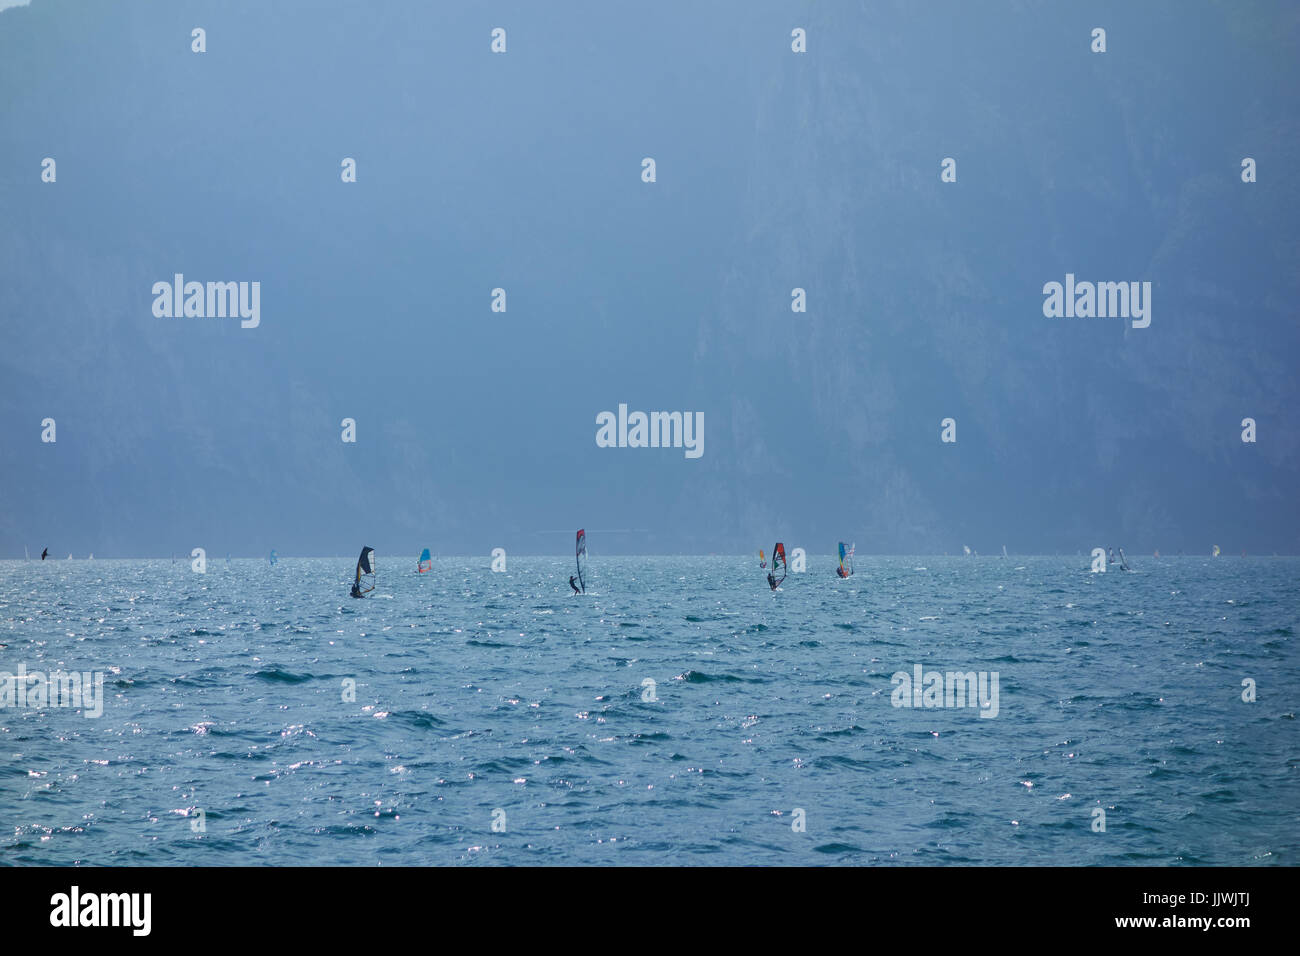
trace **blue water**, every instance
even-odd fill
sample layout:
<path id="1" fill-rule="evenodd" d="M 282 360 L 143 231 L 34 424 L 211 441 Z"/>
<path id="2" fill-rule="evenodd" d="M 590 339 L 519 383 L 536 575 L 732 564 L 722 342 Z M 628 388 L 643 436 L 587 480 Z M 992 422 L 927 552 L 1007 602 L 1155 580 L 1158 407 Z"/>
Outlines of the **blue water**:
<path id="1" fill-rule="evenodd" d="M 434 576 L 380 553 L 379 590 L 363 602 L 345 597 L 350 559 L 212 560 L 201 576 L 186 561 L 0 561 L 0 671 L 104 671 L 104 714 L 90 720 L 74 709 L 0 708 L 0 861 L 47 864 L 1296 864 L 1299 846 L 1296 628 L 1300 559 L 1130 557 L 1135 573 L 1088 574 L 1086 558 L 859 558 L 856 577 L 838 581 L 833 557 L 815 556 L 774 595 L 751 558 L 592 558 L 591 594 L 569 597 L 570 560 L 510 557 L 508 573 L 491 573 L 488 558 L 440 559 Z M 999 672 L 998 716 L 984 719 L 977 708 L 895 708 L 891 674 L 928 669 Z M 1258 700 L 1244 703 L 1242 680 L 1256 681 Z M 1096 807 L 1105 810 L 1105 832 L 1093 832 Z M 355 702 L 344 701 L 344 680 L 356 681 Z"/>

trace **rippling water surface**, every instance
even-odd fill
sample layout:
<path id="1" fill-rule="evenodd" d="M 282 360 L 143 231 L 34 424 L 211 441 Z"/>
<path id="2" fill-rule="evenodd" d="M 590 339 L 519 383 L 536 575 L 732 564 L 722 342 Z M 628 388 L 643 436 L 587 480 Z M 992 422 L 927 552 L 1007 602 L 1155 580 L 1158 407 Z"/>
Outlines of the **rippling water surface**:
<path id="1" fill-rule="evenodd" d="M 508 573 L 491 573 L 488 558 L 439 559 L 431 576 L 381 554 L 379 590 L 364 602 L 346 598 L 349 559 L 214 560 L 198 575 L 187 561 L 0 561 L 0 671 L 104 671 L 103 715 L 90 720 L 74 709 L 0 707 L 0 861 L 47 864 L 1125 864 L 1295 864 L 1300 846 L 1295 632 L 1300 560 L 1285 558 L 1131 558 L 1136 572 L 1092 575 L 1081 558 L 861 558 L 851 581 L 836 579 L 834 558 L 815 556 L 774 595 L 751 558 L 592 558 L 591 594 L 569 596 L 570 560 L 510 557 Z M 925 670 L 998 672 L 998 716 L 982 719 L 977 708 L 895 708 L 892 674 Z M 1242 701 L 1245 679 L 1256 682 L 1257 702 Z M 1105 832 L 1094 832 L 1094 807 L 1105 810 Z"/>

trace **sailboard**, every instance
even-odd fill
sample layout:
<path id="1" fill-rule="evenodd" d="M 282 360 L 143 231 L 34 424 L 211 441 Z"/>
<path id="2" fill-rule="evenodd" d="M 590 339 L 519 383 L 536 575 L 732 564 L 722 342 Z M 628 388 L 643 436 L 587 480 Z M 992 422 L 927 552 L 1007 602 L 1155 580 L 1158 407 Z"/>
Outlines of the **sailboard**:
<path id="1" fill-rule="evenodd" d="M 1125 571 L 1129 571 L 1131 570 L 1127 563 L 1126 557 L 1121 546 L 1118 551 L 1120 566 L 1121 570 Z"/>
<path id="2" fill-rule="evenodd" d="M 587 559 L 587 550 L 584 529 L 579 529 L 576 534 L 575 553 L 575 558 L 577 569 L 577 579 L 581 592 L 585 594 L 585 575 Z"/>
<path id="3" fill-rule="evenodd" d="M 766 569 L 767 567 L 766 557 L 763 549 L 759 549 L 760 569 Z"/>
<path id="4" fill-rule="evenodd" d="M 784 543 L 778 542 L 774 545 L 772 559 L 772 569 L 768 575 L 768 583 L 774 592 L 785 579 L 787 572 L 787 564 Z"/>
<path id="5" fill-rule="evenodd" d="M 847 578 L 853 574 L 852 557 L 855 552 L 855 545 L 847 546 L 842 541 L 838 543 L 839 559 L 839 566 L 837 570 L 837 575 L 842 578 Z"/>
<path id="6" fill-rule="evenodd" d="M 1216 543 L 1213 548 L 1212 556 L 1217 557 L 1221 554 L 1220 548 Z"/>
<path id="7" fill-rule="evenodd" d="M 432 570 L 432 565 L 430 549 L 424 548 L 419 557 L 417 565 L 417 573 L 424 573 Z"/>
<path id="8" fill-rule="evenodd" d="M 354 583 L 351 592 L 351 597 L 362 597 L 375 589 L 377 575 L 374 549 L 368 546 L 362 548 L 357 563 Z"/>

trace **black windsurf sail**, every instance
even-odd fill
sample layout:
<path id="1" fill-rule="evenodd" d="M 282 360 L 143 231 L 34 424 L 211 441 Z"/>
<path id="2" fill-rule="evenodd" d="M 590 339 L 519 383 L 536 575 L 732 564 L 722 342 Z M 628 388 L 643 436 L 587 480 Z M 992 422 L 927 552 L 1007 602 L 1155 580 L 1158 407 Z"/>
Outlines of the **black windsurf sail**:
<path id="1" fill-rule="evenodd" d="M 358 558 L 354 583 L 352 587 L 351 596 L 355 598 L 362 597 L 375 589 L 376 579 L 376 565 L 374 548 L 368 547 L 363 547 Z"/>
<path id="2" fill-rule="evenodd" d="M 774 545 L 772 557 L 772 569 L 768 575 L 768 583 L 774 592 L 785 579 L 787 572 L 787 565 L 785 549 L 783 543 L 778 542 Z"/>
<path id="3" fill-rule="evenodd" d="M 581 592 L 585 594 L 585 578 L 587 559 L 587 553 L 585 537 L 585 530 L 579 529 L 576 534 L 575 553 L 575 559 L 577 567 L 577 581 Z"/>

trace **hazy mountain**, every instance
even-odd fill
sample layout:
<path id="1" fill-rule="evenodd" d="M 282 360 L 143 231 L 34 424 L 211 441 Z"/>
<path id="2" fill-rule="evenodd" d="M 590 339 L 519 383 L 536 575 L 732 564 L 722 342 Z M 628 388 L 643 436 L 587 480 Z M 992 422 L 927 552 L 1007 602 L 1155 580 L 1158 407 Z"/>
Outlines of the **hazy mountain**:
<path id="1" fill-rule="evenodd" d="M 84 554 L 353 554 L 363 542 L 389 552 L 566 552 L 583 524 L 593 552 L 750 551 L 780 538 L 818 552 L 855 539 L 860 551 L 1086 551 L 1091 548 L 1294 551 L 1300 542 L 1297 360 L 1300 356 L 1297 188 L 1289 167 L 1300 143 L 1300 11 L 1272 3 L 1006 4 L 931 3 L 519 4 L 337 3 L 209 4 L 39 0 L 0 11 L 0 552 Z M 179 272 L 188 280 L 260 282 L 261 325 L 244 330 L 237 318 L 156 318 L 152 287 Z M 1070 273 L 1083 282 L 1151 282 L 1151 326 L 1137 330 L 1122 318 L 1045 318 L 1043 286 Z M 596 414 L 630 409 L 704 412 L 704 450 L 597 448 Z M 1257 420 L 1258 442 L 1241 442 L 1242 418 Z M 1258 182 L 1242 183 L 1242 158 L 1257 160 Z M 493 27 L 506 29 L 507 53 L 491 53 Z M 357 160 L 357 183 L 340 181 L 344 157 Z M 642 183 L 642 158 L 656 159 L 657 183 Z M 807 30 L 807 53 L 791 52 L 793 28 Z M 57 420 L 57 443 L 41 442 L 43 418 Z M 945 417 L 956 419 L 957 443 L 939 441 Z M 1106 53 L 1091 53 L 1093 28 L 1106 29 Z M 41 182 L 43 158 L 56 159 L 57 182 Z M 357 420 L 357 443 L 340 441 L 346 417 Z M 944 158 L 956 159 L 957 182 L 940 181 Z M 193 28 L 206 30 L 206 53 L 191 52 Z M 790 311 L 794 288 L 806 290 L 807 312 Z M 509 310 L 489 309 L 499 286 Z"/>

